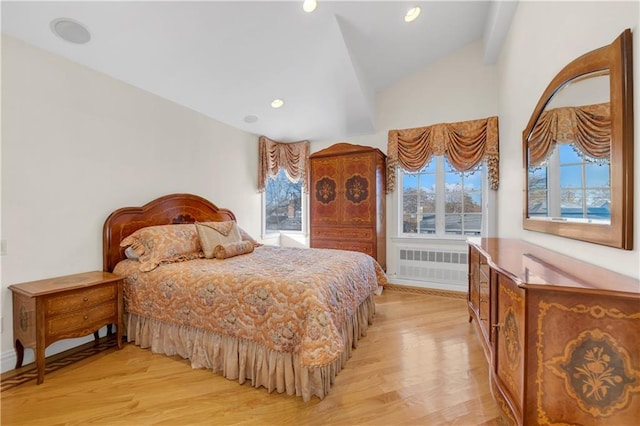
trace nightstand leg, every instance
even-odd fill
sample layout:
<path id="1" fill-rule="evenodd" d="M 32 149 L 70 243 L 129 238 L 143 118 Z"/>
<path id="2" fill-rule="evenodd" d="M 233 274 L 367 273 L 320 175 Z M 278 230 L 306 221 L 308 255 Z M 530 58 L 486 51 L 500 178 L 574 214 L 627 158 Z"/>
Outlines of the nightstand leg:
<path id="1" fill-rule="evenodd" d="M 24 348 L 22 344 L 19 340 L 16 340 L 15 342 L 16 358 L 17 356 L 16 365 L 16 369 L 20 368 L 22 366 L 24 353 Z"/>
<path id="2" fill-rule="evenodd" d="M 44 380 L 45 368 L 45 350 L 44 345 L 37 345 L 36 352 L 37 379 L 37 385 L 41 384 Z"/>

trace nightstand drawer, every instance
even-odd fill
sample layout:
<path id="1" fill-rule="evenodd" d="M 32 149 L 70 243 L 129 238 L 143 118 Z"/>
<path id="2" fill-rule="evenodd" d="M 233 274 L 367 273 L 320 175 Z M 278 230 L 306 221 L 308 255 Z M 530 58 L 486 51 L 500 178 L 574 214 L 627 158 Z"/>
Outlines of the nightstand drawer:
<path id="1" fill-rule="evenodd" d="M 107 285 L 96 288 L 85 289 L 78 291 L 68 292 L 64 294 L 49 298 L 45 301 L 45 311 L 47 315 L 53 315 L 91 307 L 117 298 L 117 285 Z"/>
<path id="2" fill-rule="evenodd" d="M 70 335 L 74 335 L 83 336 L 89 334 L 98 327 L 109 322 L 116 321 L 117 317 L 117 304 L 113 303 L 106 303 L 87 309 L 54 316 L 47 318 L 47 334 L 51 336 Z"/>

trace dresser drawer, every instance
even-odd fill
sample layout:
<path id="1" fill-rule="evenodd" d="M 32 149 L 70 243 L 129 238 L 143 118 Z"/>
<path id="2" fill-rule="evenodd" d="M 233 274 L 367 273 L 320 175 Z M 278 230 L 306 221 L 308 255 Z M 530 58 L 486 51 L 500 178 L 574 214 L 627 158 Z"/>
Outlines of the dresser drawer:
<path id="1" fill-rule="evenodd" d="M 373 250 L 373 244 L 371 243 L 355 241 L 343 241 L 317 240 L 313 242 L 312 247 L 317 248 L 322 248 L 339 249 L 344 250 L 361 252 L 369 255 L 374 257 Z"/>
<path id="2" fill-rule="evenodd" d="M 55 315 L 76 310 L 91 307 L 117 298 L 117 285 L 106 285 L 100 287 L 66 292 L 47 299 L 45 302 L 45 311 L 47 315 Z"/>
<path id="3" fill-rule="evenodd" d="M 370 228 L 344 227 L 314 227 L 311 231 L 311 238 L 314 239 L 348 240 L 371 241 L 374 237 L 373 230 Z"/>
<path id="4" fill-rule="evenodd" d="M 63 335 L 68 336 L 74 336 L 72 335 L 83 336 L 89 334 L 101 326 L 117 320 L 117 303 L 110 302 L 66 314 L 61 314 L 47 318 L 46 329 L 48 335 L 55 337 Z"/>

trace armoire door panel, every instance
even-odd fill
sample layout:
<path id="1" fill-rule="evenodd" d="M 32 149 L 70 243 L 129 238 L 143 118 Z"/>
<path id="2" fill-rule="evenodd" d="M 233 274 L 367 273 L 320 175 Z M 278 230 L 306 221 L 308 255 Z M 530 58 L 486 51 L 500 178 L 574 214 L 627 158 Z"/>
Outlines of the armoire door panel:
<path id="1" fill-rule="evenodd" d="M 341 190 L 341 179 L 339 163 L 336 159 L 332 158 L 320 159 L 311 163 L 311 174 L 312 178 L 311 187 L 311 194 L 313 209 L 311 209 L 310 219 L 312 223 L 330 223 L 335 224 L 340 222 L 341 218 L 341 198 L 339 194 Z"/>
<path id="2" fill-rule="evenodd" d="M 342 173 L 344 185 L 342 202 L 344 206 L 341 219 L 342 223 L 365 224 L 371 224 L 375 222 L 376 181 L 373 179 L 376 175 L 371 172 L 375 170 L 375 159 L 372 153 L 366 153 L 342 158 Z"/>

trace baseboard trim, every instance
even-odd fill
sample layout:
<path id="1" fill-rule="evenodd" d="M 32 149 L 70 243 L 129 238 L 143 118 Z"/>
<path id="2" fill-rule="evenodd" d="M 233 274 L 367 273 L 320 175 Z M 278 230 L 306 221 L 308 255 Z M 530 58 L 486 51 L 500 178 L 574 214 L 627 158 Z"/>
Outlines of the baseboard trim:
<path id="1" fill-rule="evenodd" d="M 460 299 L 467 299 L 467 293 L 463 292 L 428 288 L 420 287 L 416 287 L 403 285 L 393 284 L 386 284 L 384 287 L 384 291 L 394 291 L 411 293 L 428 295 L 446 297 Z"/>
<path id="2" fill-rule="evenodd" d="M 48 346 L 45 351 L 45 356 L 47 359 L 51 356 L 77 347 L 89 342 L 93 342 L 94 338 L 93 334 L 82 337 L 66 339 L 57 341 Z M 15 349 L 11 349 L 0 354 L 0 373 L 3 374 L 15 368 L 17 357 Z M 24 352 L 23 365 L 29 364 L 35 361 L 35 355 L 33 349 L 25 348 Z M 106 336 L 106 327 L 102 327 L 98 332 L 102 336 Z"/>
<path id="3" fill-rule="evenodd" d="M 75 362 L 80 361 L 92 355 L 109 350 L 117 350 L 117 339 L 115 335 L 103 337 L 96 341 L 94 340 L 53 355 L 46 358 L 45 363 L 45 375 Z M 18 369 L 14 369 L 0 374 L 0 392 L 6 391 L 19 385 L 37 379 L 37 369 L 34 363 L 30 363 Z"/>

